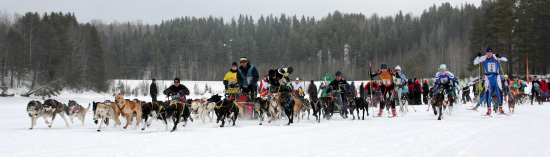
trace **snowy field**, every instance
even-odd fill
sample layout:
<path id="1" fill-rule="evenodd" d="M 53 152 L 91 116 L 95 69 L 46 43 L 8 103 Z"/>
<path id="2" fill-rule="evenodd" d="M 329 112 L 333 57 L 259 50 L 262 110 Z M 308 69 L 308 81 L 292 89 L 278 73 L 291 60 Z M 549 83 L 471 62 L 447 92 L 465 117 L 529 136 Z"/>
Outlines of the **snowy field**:
<path id="1" fill-rule="evenodd" d="M 388 118 L 386 111 L 382 117 L 373 118 L 372 114 L 364 120 L 341 119 L 338 115 L 330 121 L 323 120 L 317 124 L 312 118 L 286 126 L 287 119 L 280 120 L 260 126 L 258 120 L 238 120 L 235 126 L 227 125 L 224 129 L 214 122 L 203 124 L 201 120 L 196 120 L 183 127 L 179 126 L 177 131 L 170 133 L 161 121 L 154 121 L 150 128 L 144 131 L 134 125 L 125 130 L 118 126 L 104 126 L 101 132 L 97 132 L 98 125 L 93 123 L 93 113 L 87 113 L 84 125 L 77 119 L 67 128 L 61 117 L 57 116 L 52 128 L 48 128 L 43 119 L 38 119 L 37 124 L 33 130 L 29 130 L 31 120 L 26 112 L 26 104 L 32 100 L 42 100 L 38 97 L 24 97 L 16 96 L 10 98 L 0 97 L 0 156 L 162 156 L 169 155 L 192 156 L 384 156 L 507 156 L 518 157 L 531 156 L 535 157 L 550 156 L 550 102 L 543 105 L 521 105 L 516 108 L 516 113 L 510 116 L 501 115 L 490 117 L 480 116 L 486 112 L 486 108 L 479 108 L 480 112 L 465 110 L 473 104 L 457 105 L 452 115 L 446 115 L 444 120 L 438 121 L 431 110 L 427 112 L 427 105 L 415 106 L 416 112 L 410 107 L 411 111 L 405 117 Z M 64 92 L 54 99 L 66 104 L 69 100 L 75 100 L 85 107 L 93 101 L 114 100 L 113 94 L 81 93 Z M 214 91 L 220 90 L 218 83 L 208 83 L 214 87 Z M 140 100 L 151 101 L 150 97 L 140 96 Z M 185 85 L 192 90 L 194 83 Z M 197 98 L 202 96 L 191 95 L 191 98 Z M 200 81 L 198 87 L 205 87 Z M 171 129 L 173 123 L 168 123 Z M 165 100 L 162 96 L 158 100 Z M 130 99 L 136 98 L 130 95 Z"/>
<path id="2" fill-rule="evenodd" d="M 451 115 L 447 115 L 443 121 L 437 121 L 432 111 L 426 112 L 427 106 L 415 106 L 417 113 L 413 111 L 403 117 L 387 118 L 386 114 L 379 118 L 368 117 L 364 120 L 341 119 L 337 116 L 331 121 L 322 120 L 321 123 L 315 123 L 313 119 L 298 122 L 286 127 L 286 120 L 281 120 L 259 126 L 256 120 L 238 120 L 235 126 L 221 128 L 215 123 L 202 124 L 199 120 L 188 124 L 185 128 L 180 126 L 176 132 L 170 133 L 160 121 L 154 121 L 150 128 L 143 131 L 133 125 L 125 130 L 118 126 L 104 127 L 102 132 L 96 132 L 98 126 L 93 123 L 91 113 L 87 114 L 84 126 L 77 120 L 67 128 L 61 118 L 57 117 L 52 128 L 48 128 L 42 119 L 38 120 L 35 129 L 29 131 L 30 119 L 25 110 L 28 102 L 34 98 L 16 97 L 10 98 L 0 98 L 0 127 L 0 148 L 1 156 L 155 156 L 173 155 L 192 156 L 523 156 L 550 156 L 550 113 L 550 102 L 543 105 L 528 105 L 518 106 L 514 115 L 505 116 L 482 117 L 480 112 L 465 110 L 472 105 L 455 106 L 456 111 Z M 103 99 L 103 95 L 90 93 L 72 94 L 65 93 L 68 97 L 55 98 L 63 102 L 73 99 L 86 107 L 88 103 L 94 100 Z M 487 111 L 484 107 L 480 111 Z"/>

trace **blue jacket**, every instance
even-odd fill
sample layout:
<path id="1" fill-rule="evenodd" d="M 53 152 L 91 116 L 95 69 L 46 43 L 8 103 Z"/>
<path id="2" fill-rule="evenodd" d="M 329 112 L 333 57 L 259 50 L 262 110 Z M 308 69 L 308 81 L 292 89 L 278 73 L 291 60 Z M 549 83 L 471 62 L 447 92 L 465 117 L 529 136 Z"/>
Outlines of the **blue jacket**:
<path id="1" fill-rule="evenodd" d="M 476 65 L 482 62 L 485 69 L 485 74 L 491 74 L 489 75 L 495 74 L 499 74 L 499 70 L 500 64 L 499 66 L 499 61 L 507 61 L 507 58 L 503 56 L 502 56 L 499 58 L 496 57 L 496 55 L 492 55 L 491 57 L 487 57 L 487 55 L 486 55 L 479 57 L 479 56 L 475 58 L 474 63 L 474 65 Z"/>
<path id="2" fill-rule="evenodd" d="M 253 88 L 257 87 L 257 83 L 259 79 L 259 74 L 255 67 L 249 64 L 251 63 L 249 61 L 247 68 L 245 68 L 241 66 L 238 69 L 237 74 L 237 78 L 239 86 L 243 87 L 247 86 L 251 86 Z M 250 77 L 252 78 L 249 83 L 246 78 L 248 78 L 249 77 Z"/>

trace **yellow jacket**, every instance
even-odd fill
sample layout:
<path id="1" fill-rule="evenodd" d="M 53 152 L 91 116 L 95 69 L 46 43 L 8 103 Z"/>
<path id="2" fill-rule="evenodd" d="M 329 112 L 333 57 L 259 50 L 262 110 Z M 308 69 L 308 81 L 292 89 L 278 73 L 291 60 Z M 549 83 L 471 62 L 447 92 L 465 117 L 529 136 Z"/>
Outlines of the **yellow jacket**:
<path id="1" fill-rule="evenodd" d="M 235 84 L 236 87 L 233 88 L 229 87 L 228 86 L 227 93 L 237 93 L 239 89 L 238 85 L 237 82 L 238 84 L 237 77 L 237 71 L 231 71 L 231 70 L 225 75 L 224 80 L 224 81 L 228 81 L 228 85 Z"/>

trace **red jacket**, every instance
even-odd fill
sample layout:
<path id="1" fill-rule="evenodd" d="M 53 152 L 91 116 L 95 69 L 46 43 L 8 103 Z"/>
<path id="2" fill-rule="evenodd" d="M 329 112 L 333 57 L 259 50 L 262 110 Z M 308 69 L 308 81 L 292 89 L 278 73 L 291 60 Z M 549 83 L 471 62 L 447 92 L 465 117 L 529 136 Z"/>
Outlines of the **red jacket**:
<path id="1" fill-rule="evenodd" d="M 540 88 L 542 92 L 547 92 L 549 90 L 548 85 L 549 84 L 545 81 L 543 80 L 539 83 L 541 83 L 541 88 Z"/>
<path id="2" fill-rule="evenodd" d="M 416 87 L 417 86 L 421 93 L 422 93 L 423 90 L 421 84 L 419 80 L 416 80 L 415 83 Z"/>

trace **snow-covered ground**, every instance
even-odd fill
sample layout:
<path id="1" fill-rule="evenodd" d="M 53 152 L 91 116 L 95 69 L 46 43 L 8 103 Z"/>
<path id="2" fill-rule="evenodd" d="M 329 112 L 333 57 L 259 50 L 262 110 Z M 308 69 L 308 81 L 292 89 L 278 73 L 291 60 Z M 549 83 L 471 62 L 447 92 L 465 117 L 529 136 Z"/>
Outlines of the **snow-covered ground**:
<path id="1" fill-rule="evenodd" d="M 26 104 L 31 100 L 40 99 L 15 96 L 10 98 L 0 98 L 0 156 L 161 156 L 170 155 L 193 156 L 385 156 L 545 156 L 550 156 L 550 113 L 550 102 L 543 105 L 522 105 L 517 107 L 516 113 L 511 116 L 482 117 L 480 112 L 465 110 L 472 104 L 458 105 L 452 115 L 446 115 L 444 120 L 438 121 L 431 110 L 427 112 L 427 106 L 414 106 L 416 113 L 411 106 L 411 112 L 404 117 L 386 118 L 387 112 L 380 118 L 373 118 L 372 114 L 364 120 L 341 119 L 337 116 L 331 121 L 323 120 L 319 123 L 314 122 L 313 118 L 286 126 L 286 120 L 281 120 L 259 126 L 257 120 L 238 120 L 235 126 L 220 128 L 219 124 L 211 123 L 202 124 L 200 120 L 190 123 L 185 127 L 179 126 L 177 131 L 170 133 L 160 121 L 154 121 L 150 128 L 143 131 L 134 126 L 124 129 L 112 126 L 104 127 L 100 133 L 96 131 L 98 126 L 93 123 L 91 113 L 87 114 L 83 127 L 78 120 L 67 128 L 61 118 L 57 117 L 52 128 L 48 128 L 42 119 L 38 120 L 35 129 L 29 131 L 30 119 L 26 112 Z M 82 93 L 74 94 L 64 92 L 57 100 L 65 103 L 70 99 L 75 100 L 86 107 L 88 103 L 97 100 L 113 99 L 109 94 Z M 487 111 L 484 107 L 480 111 Z"/>

